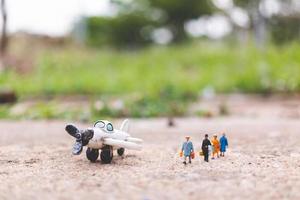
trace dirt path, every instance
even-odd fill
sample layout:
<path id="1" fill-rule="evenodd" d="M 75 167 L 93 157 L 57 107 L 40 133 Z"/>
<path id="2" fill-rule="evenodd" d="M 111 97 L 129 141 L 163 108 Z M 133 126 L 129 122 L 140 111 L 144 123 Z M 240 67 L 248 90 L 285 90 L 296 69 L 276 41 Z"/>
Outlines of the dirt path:
<path id="1" fill-rule="evenodd" d="M 24 121 L 18 122 L 0 121 L 0 199 L 143 199 L 232 199 L 300 199 L 300 120 L 287 118 L 248 118 L 232 117 L 230 118 L 198 119 L 194 118 L 176 119 L 176 128 L 167 128 L 165 119 L 139 120 L 131 120 L 131 130 L 133 136 L 140 137 L 145 140 L 144 148 L 141 152 L 127 151 L 124 158 L 115 156 L 112 164 L 104 165 L 99 162 L 91 164 L 85 157 L 85 153 L 79 156 L 71 156 L 71 147 L 74 141 L 64 131 L 65 122 L 59 121 Z M 230 148 L 226 157 L 206 163 L 202 162 L 202 157 L 197 156 L 191 165 L 183 166 L 177 153 L 185 134 L 190 134 L 198 151 L 204 133 L 211 134 L 222 131 L 226 131 L 229 139 Z M 79 124 L 83 128 L 89 124 Z M 114 121 L 118 126 L 121 121 Z"/>

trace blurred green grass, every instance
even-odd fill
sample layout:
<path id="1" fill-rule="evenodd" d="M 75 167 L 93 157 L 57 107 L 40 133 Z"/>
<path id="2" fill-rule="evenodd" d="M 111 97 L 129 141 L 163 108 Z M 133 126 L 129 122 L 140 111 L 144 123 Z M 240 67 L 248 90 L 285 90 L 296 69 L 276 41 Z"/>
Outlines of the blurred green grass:
<path id="1" fill-rule="evenodd" d="M 22 96 L 67 94 L 105 94 L 112 95 L 119 94 L 138 93 L 155 97 L 168 87 L 176 88 L 174 92 L 181 96 L 187 93 L 197 93 L 207 86 L 213 87 L 218 92 L 274 92 L 299 91 L 300 87 L 300 45 L 295 43 L 287 46 L 278 47 L 270 45 L 263 50 L 259 50 L 251 45 L 243 46 L 203 42 L 178 46 L 160 47 L 152 47 L 137 51 L 120 51 L 108 49 L 78 49 L 74 48 L 43 50 L 38 58 L 33 72 L 25 75 L 12 72 L 7 72 L 1 75 L 0 84 L 13 89 Z"/>
<path id="2" fill-rule="evenodd" d="M 0 87 L 15 89 L 20 99 L 28 97 L 50 96 L 86 95 L 91 96 L 90 109 L 62 110 L 58 113 L 59 102 L 39 103 L 20 116 L 10 115 L 10 106 L 0 106 L 0 118 L 30 118 L 34 119 L 45 118 L 51 119 L 56 118 L 87 120 L 105 117 L 128 117 L 184 116 L 187 112 L 189 103 L 196 100 L 206 89 L 224 93 L 234 92 L 257 93 L 300 92 L 300 44 L 295 43 L 284 46 L 269 45 L 260 50 L 250 44 L 239 45 L 235 44 L 207 42 L 202 41 L 183 45 L 165 46 L 155 46 L 140 50 L 126 50 L 71 48 L 40 50 L 33 71 L 23 74 L 18 73 L 13 70 L 4 71 L 0 75 Z M 121 99 L 121 108 L 111 106 L 112 99 Z M 198 116 L 206 116 L 207 112 L 196 112 Z M 100 109 L 95 106 L 99 100 L 103 104 Z"/>

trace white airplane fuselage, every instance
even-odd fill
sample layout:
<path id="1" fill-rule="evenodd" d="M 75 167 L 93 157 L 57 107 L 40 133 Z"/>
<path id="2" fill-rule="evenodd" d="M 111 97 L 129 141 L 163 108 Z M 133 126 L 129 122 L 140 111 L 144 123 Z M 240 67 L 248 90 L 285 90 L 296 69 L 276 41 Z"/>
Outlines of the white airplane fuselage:
<path id="1" fill-rule="evenodd" d="M 104 145 L 103 143 L 105 138 L 110 138 L 114 139 L 121 140 L 125 141 L 127 137 L 131 136 L 127 133 L 123 132 L 119 130 L 115 130 L 114 132 L 110 132 L 108 133 L 99 128 L 93 128 L 94 132 L 94 136 L 93 137 L 89 142 L 87 146 L 91 148 L 97 149 L 101 149 Z"/>
<path id="2" fill-rule="evenodd" d="M 106 132 L 100 128 L 93 127 L 95 128 L 91 128 L 94 130 L 94 134 L 92 138 L 93 139 L 90 139 L 88 144 L 87 146 L 93 149 L 100 149 L 104 147 L 105 145 L 109 145 L 113 147 L 113 149 L 124 148 L 133 149 L 137 150 L 141 149 L 141 145 L 138 144 L 142 142 L 143 141 L 137 138 L 131 138 L 129 134 L 125 132 L 120 130 L 115 130 L 110 132 Z"/>

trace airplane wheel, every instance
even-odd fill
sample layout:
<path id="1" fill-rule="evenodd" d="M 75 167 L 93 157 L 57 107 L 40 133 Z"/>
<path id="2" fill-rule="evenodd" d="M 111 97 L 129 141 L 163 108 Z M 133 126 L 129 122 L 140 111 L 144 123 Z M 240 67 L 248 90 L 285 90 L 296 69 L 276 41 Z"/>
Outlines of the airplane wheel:
<path id="1" fill-rule="evenodd" d="M 87 148 L 86 153 L 86 155 L 87 159 L 91 161 L 91 162 L 95 162 L 99 156 L 99 150 L 97 149 Z"/>
<path id="2" fill-rule="evenodd" d="M 119 156 L 122 156 L 124 154 L 125 150 L 124 148 L 121 148 L 117 149 L 117 152 Z"/>
<path id="3" fill-rule="evenodd" d="M 101 161 L 105 164 L 107 164 L 111 163 L 113 156 L 113 150 L 111 146 L 107 146 L 103 148 L 100 155 Z"/>

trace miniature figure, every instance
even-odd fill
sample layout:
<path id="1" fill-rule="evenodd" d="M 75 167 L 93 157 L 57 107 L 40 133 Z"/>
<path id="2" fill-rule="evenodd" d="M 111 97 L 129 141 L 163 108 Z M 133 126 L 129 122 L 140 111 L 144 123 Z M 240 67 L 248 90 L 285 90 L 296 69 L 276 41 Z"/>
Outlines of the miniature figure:
<path id="1" fill-rule="evenodd" d="M 213 137 L 212 141 L 211 142 L 213 147 L 212 154 L 212 159 L 215 159 L 215 155 L 216 153 L 218 158 L 219 158 L 220 144 L 217 138 L 217 137 L 216 133 Z"/>
<path id="2" fill-rule="evenodd" d="M 209 139 L 208 138 L 208 134 L 205 134 L 205 138 L 202 143 L 202 152 L 204 156 L 204 161 L 209 162 L 209 149 L 211 145 L 211 143 Z"/>
<path id="3" fill-rule="evenodd" d="M 75 155 L 78 155 L 82 152 L 83 146 L 87 146 L 86 154 L 88 161 L 95 162 L 99 156 L 99 151 L 101 149 L 100 158 L 103 163 L 111 163 L 113 156 L 113 150 L 116 149 L 119 156 L 121 156 L 124 154 L 125 148 L 130 149 L 139 150 L 142 148 L 141 143 L 144 142 L 140 139 L 131 137 L 127 132 L 129 128 L 129 124 L 128 120 L 124 120 L 121 126 L 120 130 L 115 130 L 111 122 L 104 120 L 100 120 L 94 123 L 94 127 L 83 130 L 80 130 L 75 126 L 71 124 L 68 124 L 65 129 L 70 135 L 76 138 L 76 141 L 73 147 L 73 151 L 71 152 Z"/>
<path id="4" fill-rule="evenodd" d="M 222 137 L 221 137 L 219 142 L 220 142 L 221 149 L 220 147 L 221 155 L 219 156 L 224 157 L 225 156 L 226 148 L 228 148 L 228 141 L 226 137 L 225 133 L 223 133 Z"/>
<path id="5" fill-rule="evenodd" d="M 183 143 L 182 148 L 180 154 L 181 158 L 183 154 L 184 159 L 183 164 L 187 165 L 186 160 L 187 156 L 189 159 L 189 163 L 191 163 L 191 159 L 193 159 L 195 155 L 194 152 L 193 144 L 190 140 L 189 142 L 190 136 L 186 136 L 186 141 Z"/>

